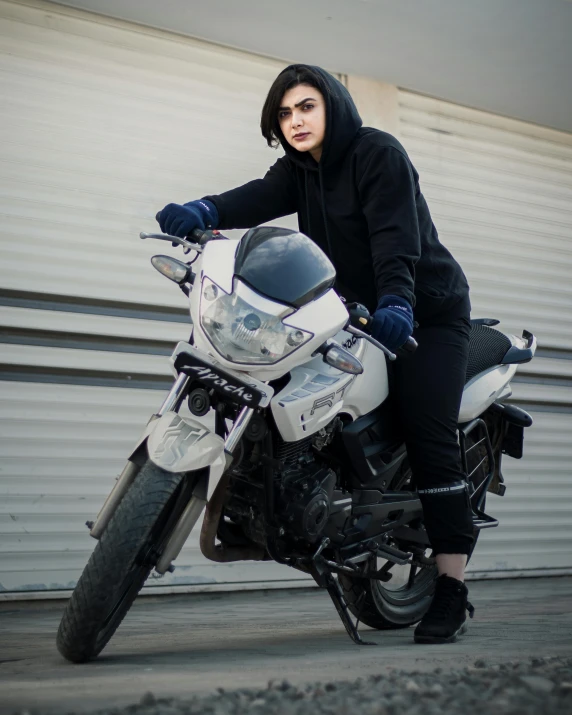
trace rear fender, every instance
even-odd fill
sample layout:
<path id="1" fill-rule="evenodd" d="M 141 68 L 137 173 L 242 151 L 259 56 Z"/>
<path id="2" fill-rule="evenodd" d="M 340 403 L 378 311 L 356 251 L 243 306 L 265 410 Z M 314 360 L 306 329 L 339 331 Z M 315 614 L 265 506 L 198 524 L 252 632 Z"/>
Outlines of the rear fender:
<path id="1" fill-rule="evenodd" d="M 138 463 L 141 458 L 141 453 L 146 451 L 148 458 L 160 468 L 173 473 L 193 471 L 209 466 L 218 466 L 223 464 L 224 440 L 196 420 L 182 416 L 174 412 L 166 412 L 165 414 L 150 421 L 129 460 Z"/>
<path id="2" fill-rule="evenodd" d="M 459 423 L 465 423 L 478 417 L 496 400 L 510 396 L 511 392 L 509 384 L 517 369 L 517 364 L 509 364 L 494 367 L 477 375 L 465 385 L 463 393 L 459 416 Z"/>

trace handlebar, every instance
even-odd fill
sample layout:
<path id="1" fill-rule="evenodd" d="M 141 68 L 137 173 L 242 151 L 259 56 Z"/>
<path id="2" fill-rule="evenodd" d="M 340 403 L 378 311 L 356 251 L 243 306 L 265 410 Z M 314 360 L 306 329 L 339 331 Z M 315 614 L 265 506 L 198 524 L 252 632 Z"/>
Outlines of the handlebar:
<path id="1" fill-rule="evenodd" d="M 379 348 L 388 356 L 390 360 L 395 360 L 397 356 L 403 356 L 414 353 L 418 346 L 417 340 L 410 336 L 403 345 L 396 350 L 395 354 L 390 351 L 373 338 L 369 333 L 373 319 L 367 308 L 359 303 L 350 303 L 347 307 L 350 317 L 346 330 L 355 334 L 356 329 L 363 337 L 374 344 Z"/>
<path id="2" fill-rule="evenodd" d="M 203 231 L 199 229 L 195 229 L 184 238 L 164 234 L 141 232 L 139 238 L 144 239 L 151 238 L 171 242 L 173 246 L 182 246 L 186 254 L 192 250 L 201 253 L 205 245 L 211 240 L 226 239 L 219 231 L 213 230 L 207 230 Z M 160 211 L 156 215 L 157 222 L 160 215 Z"/>
<path id="3" fill-rule="evenodd" d="M 418 344 L 416 340 L 411 336 L 407 340 L 398 350 L 403 351 L 407 353 L 412 353 L 416 351 Z"/>
<path id="4" fill-rule="evenodd" d="M 186 240 L 191 242 L 196 243 L 202 247 L 207 243 L 214 238 L 219 236 L 219 231 L 214 231 L 208 230 L 204 231 L 197 228 L 195 229 L 185 237 Z M 159 218 L 162 211 L 158 211 L 154 219 L 159 223 Z"/>
<path id="5" fill-rule="evenodd" d="M 405 343 L 397 349 L 395 354 L 372 337 L 369 332 L 373 319 L 366 307 L 358 303 L 349 303 L 347 307 L 350 317 L 345 329 L 350 332 L 369 341 L 384 352 L 392 361 L 399 355 L 413 354 L 419 345 L 413 337 L 409 337 Z M 140 239 L 152 238 L 171 241 L 174 246 L 179 245 L 183 246 L 187 254 L 191 249 L 200 252 L 209 241 L 226 238 L 216 230 L 201 230 L 196 228 L 183 239 L 163 234 L 140 233 Z M 155 217 L 158 223 L 161 212 L 158 212 Z"/>

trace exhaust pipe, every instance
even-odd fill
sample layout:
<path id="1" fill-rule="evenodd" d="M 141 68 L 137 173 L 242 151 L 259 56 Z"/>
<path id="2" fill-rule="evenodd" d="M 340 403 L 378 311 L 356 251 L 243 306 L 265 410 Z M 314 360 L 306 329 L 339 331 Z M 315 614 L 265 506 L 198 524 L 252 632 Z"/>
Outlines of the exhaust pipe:
<path id="1" fill-rule="evenodd" d="M 231 546 L 223 544 L 215 545 L 216 535 L 224 503 L 225 494 L 230 478 L 228 470 L 220 479 L 207 505 L 200 536 L 200 548 L 203 555 L 210 560 L 220 563 L 225 563 L 244 560 L 251 560 L 262 561 L 265 557 L 265 549 L 260 546 Z"/>
<path id="2" fill-rule="evenodd" d="M 266 551 L 262 546 L 231 546 L 223 544 L 216 545 L 215 540 L 224 504 L 225 493 L 230 480 L 230 474 L 229 470 L 233 461 L 233 453 L 240 441 L 254 413 L 254 409 L 244 406 L 239 413 L 233 426 L 225 441 L 225 466 L 224 471 L 207 505 L 200 536 L 200 546 L 202 554 L 210 560 L 221 563 L 245 560 L 264 560 Z"/>

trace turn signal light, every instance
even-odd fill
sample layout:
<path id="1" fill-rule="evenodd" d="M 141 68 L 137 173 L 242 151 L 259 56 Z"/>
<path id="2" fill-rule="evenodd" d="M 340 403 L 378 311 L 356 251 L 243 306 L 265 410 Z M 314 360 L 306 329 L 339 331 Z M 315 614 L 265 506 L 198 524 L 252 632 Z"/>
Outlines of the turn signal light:
<path id="1" fill-rule="evenodd" d="M 151 262 L 154 268 L 169 279 L 178 284 L 182 284 L 188 280 L 190 269 L 188 265 L 176 259 L 162 255 L 156 255 L 151 258 Z"/>
<path id="2" fill-rule="evenodd" d="M 324 355 L 324 360 L 330 365 L 346 373 L 353 374 L 359 374 L 363 373 L 364 369 L 360 360 L 349 351 L 339 345 L 330 345 L 327 349 Z"/>

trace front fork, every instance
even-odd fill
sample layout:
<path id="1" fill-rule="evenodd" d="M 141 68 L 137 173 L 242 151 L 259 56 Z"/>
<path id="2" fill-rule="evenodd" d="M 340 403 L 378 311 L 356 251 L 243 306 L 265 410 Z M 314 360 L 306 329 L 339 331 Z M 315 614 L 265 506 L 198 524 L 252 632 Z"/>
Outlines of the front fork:
<path id="1" fill-rule="evenodd" d="M 157 416 L 160 417 L 168 411 L 178 412 L 179 410 L 185 395 L 186 388 L 191 377 L 184 373 L 180 373 L 157 413 Z"/>
<path id="2" fill-rule="evenodd" d="M 206 503 L 206 491 L 203 486 L 197 485 L 189 504 L 179 519 L 165 548 L 157 569 L 161 574 L 169 569 L 171 562 L 178 554 L 203 510 Z M 92 537 L 97 539 L 101 537 L 115 511 L 139 472 L 141 466 L 131 461 L 128 461 L 94 522 L 87 522 Z M 254 413 L 254 409 L 245 406 L 239 412 L 231 430 L 226 438 L 224 447 L 225 461 L 224 472 L 232 462 L 234 451 L 238 445 Z M 184 373 L 180 373 L 157 413 L 148 421 L 148 426 L 169 411 L 178 412 L 185 397 L 190 377 Z"/>
<path id="3" fill-rule="evenodd" d="M 254 413 L 254 409 L 246 406 L 244 406 L 239 412 L 232 428 L 226 438 L 224 447 L 226 462 L 225 470 L 229 466 L 232 461 L 232 456 L 242 437 Z M 163 403 L 157 414 L 159 418 L 168 411 L 178 412 L 182 403 L 190 377 L 184 373 L 180 373 L 172 388 Z"/>

